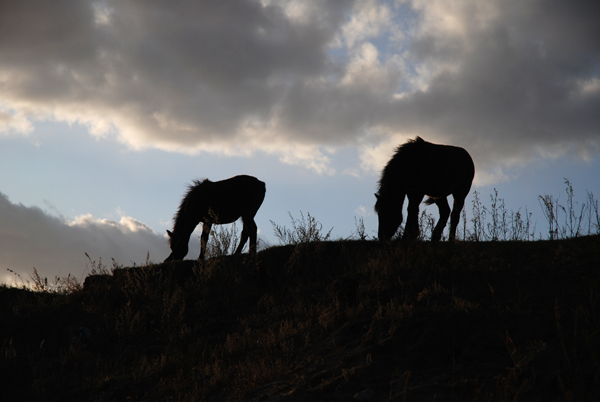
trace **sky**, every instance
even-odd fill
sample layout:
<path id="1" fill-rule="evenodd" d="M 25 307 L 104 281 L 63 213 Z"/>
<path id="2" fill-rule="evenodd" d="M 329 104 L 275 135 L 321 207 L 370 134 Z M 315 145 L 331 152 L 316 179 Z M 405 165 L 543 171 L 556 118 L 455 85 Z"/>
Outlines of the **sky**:
<path id="1" fill-rule="evenodd" d="M 291 227 L 291 221 L 309 213 L 337 238 L 351 236 L 362 217 L 368 236 L 377 236 L 377 218 L 373 210 L 378 177 L 397 146 L 418 135 L 431 142 L 465 147 L 475 160 L 476 172 L 473 188 L 486 203 L 495 188 L 509 209 L 532 211 L 538 232 L 547 231 L 537 196 L 548 194 L 565 201 L 564 177 L 572 183 L 577 201 L 583 202 L 587 190 L 600 198 L 600 3 L 584 0 L 395 0 L 239 0 L 167 1 L 5 0 L 0 3 L 0 282 L 12 283 L 18 275 L 25 280 L 34 269 L 50 279 L 70 274 L 82 280 L 91 268 L 89 259 L 128 266 L 161 261 L 169 255 L 166 233 L 187 187 L 194 179 L 222 180 L 238 174 L 250 174 L 265 182 L 268 194 L 256 218 L 262 245 L 277 245 L 272 223 Z M 191 237 L 189 258 L 198 258 L 198 232 Z"/>

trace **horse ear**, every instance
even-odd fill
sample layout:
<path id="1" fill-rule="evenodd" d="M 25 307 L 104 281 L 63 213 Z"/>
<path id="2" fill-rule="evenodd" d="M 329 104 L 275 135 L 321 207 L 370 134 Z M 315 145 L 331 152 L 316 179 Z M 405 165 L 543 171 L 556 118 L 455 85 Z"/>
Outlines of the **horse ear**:
<path id="1" fill-rule="evenodd" d="M 379 199 L 379 195 L 376 193 L 374 193 L 375 196 L 378 201 Z"/>
<path id="2" fill-rule="evenodd" d="M 172 231 L 171 233 L 168 229 L 167 231 L 167 235 L 168 233 L 169 238 L 172 238 Z"/>

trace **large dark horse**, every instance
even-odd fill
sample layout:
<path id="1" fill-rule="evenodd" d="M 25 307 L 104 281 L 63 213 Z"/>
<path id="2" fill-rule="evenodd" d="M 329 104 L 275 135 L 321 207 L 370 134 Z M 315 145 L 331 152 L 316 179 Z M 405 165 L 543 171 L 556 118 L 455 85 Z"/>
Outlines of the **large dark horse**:
<path id="1" fill-rule="evenodd" d="M 203 260 L 207 242 L 213 224 L 225 224 L 232 223 L 241 217 L 243 222 L 240 244 L 234 253 L 239 254 L 249 237 L 250 240 L 250 252 L 256 252 L 257 228 L 254 218 L 264 199 L 266 191 L 265 183 L 251 176 L 240 175 L 225 180 L 214 182 L 206 179 L 202 182 L 195 180 L 184 197 L 174 218 L 174 227 L 173 232 L 168 231 L 170 247 L 172 251 L 165 261 L 182 260 L 188 252 L 188 245 L 191 234 L 199 223 L 203 223 L 201 239 L 201 251 L 198 259 Z"/>
<path id="2" fill-rule="evenodd" d="M 452 146 L 433 144 L 417 137 L 396 148 L 396 153 L 383 169 L 376 198 L 375 210 L 378 214 L 379 223 L 378 236 L 380 240 L 390 240 L 402 222 L 402 209 L 405 197 L 408 196 L 408 216 L 403 239 L 416 239 L 419 235 L 418 215 L 419 205 L 425 195 L 430 197 L 424 202 L 429 205 L 436 203 L 439 209 L 440 218 L 432 233 L 431 241 L 439 241 L 450 214 L 450 208 L 446 197 L 452 194 L 454 201 L 451 217 L 450 240 L 454 240 L 465 198 L 470 190 L 475 171 L 474 164 L 468 152 L 463 148 Z"/>

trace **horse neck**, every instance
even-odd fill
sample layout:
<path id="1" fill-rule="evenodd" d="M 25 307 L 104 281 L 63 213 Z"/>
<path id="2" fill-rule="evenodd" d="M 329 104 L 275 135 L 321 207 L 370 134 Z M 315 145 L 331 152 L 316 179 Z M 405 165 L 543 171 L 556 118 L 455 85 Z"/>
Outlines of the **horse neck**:
<path id="1" fill-rule="evenodd" d="M 391 184 L 382 185 L 379 190 L 379 195 L 384 197 L 388 199 L 394 200 L 396 202 L 403 203 L 406 195 L 406 191 L 403 187 Z"/>
<path id="2" fill-rule="evenodd" d="M 175 235 L 189 238 L 196 227 L 202 220 L 206 214 L 207 208 L 195 208 L 193 202 L 188 202 L 182 205 L 186 206 L 180 209 L 176 217 L 173 231 Z"/>
<path id="3" fill-rule="evenodd" d="M 199 222 L 194 223 L 191 221 L 183 221 L 180 219 L 175 222 L 173 232 L 174 236 L 179 237 L 189 238 Z"/>

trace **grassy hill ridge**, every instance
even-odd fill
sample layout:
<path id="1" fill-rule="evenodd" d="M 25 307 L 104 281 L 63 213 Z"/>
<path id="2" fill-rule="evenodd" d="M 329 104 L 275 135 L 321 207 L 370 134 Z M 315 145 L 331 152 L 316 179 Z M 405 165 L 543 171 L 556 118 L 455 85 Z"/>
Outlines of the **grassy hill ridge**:
<path id="1" fill-rule="evenodd" d="M 214 258 L 202 264 L 192 261 L 105 270 L 87 278 L 84 288 L 61 292 L 35 292 L 0 287 L 0 340 L 4 346 L 0 358 L 0 374 L 4 392 L 21 400 L 44 401 L 77 401 L 316 400 L 445 400 L 498 401 L 509 400 L 597 400 L 600 396 L 600 235 L 567 240 L 527 242 L 395 243 L 386 245 L 371 241 L 316 242 L 270 248 L 253 256 L 245 255 Z"/>

